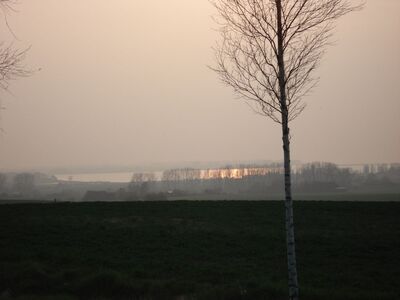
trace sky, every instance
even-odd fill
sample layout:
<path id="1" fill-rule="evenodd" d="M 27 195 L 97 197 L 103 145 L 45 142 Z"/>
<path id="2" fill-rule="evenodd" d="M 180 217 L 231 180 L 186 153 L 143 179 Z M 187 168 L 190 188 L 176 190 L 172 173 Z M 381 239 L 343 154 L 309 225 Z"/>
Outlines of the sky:
<path id="1" fill-rule="evenodd" d="M 18 48 L 31 47 L 25 60 L 28 67 L 37 71 L 32 77 L 19 79 L 11 84 L 9 93 L 0 90 L 0 100 L 5 109 L 1 111 L 0 170 L 48 168 L 66 166 L 85 166 L 140 165 L 154 163 L 182 163 L 214 161 L 240 161 L 283 160 L 280 126 L 269 119 L 254 113 L 242 99 L 238 99 L 230 88 L 226 87 L 208 67 L 214 65 L 213 46 L 220 39 L 212 18 L 216 12 L 207 0 L 134 1 L 128 0 L 109 1 L 101 0 L 70 1 L 64 0 L 21 0 L 0 21 L 1 40 Z M 400 17 L 400 0 L 368 0 L 364 9 L 340 19 L 334 32 L 334 46 L 329 48 L 316 74 L 320 77 L 320 82 L 311 94 L 304 99 L 307 109 L 291 125 L 292 160 L 307 161 L 328 161 L 341 164 L 380 163 L 400 162 Z"/>

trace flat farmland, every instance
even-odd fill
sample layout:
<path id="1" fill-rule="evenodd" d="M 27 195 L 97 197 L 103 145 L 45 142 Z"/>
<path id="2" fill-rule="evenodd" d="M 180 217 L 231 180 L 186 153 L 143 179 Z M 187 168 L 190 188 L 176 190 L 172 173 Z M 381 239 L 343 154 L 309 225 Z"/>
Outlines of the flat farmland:
<path id="1" fill-rule="evenodd" d="M 284 205 L 282 201 L 166 201 L 160 202 L 29 203 L 0 205 L 0 299 L 275 299 L 287 299 L 287 283 L 284 220 Z M 367 202 L 337 201 L 295 201 L 295 226 L 301 299 L 400 299 L 400 202 L 374 202 L 369 198 Z"/>

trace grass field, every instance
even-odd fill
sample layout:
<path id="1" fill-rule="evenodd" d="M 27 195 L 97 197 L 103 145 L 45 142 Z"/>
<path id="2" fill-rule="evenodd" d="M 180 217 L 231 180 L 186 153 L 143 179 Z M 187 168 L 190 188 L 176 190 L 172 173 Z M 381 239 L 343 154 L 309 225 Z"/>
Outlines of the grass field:
<path id="1" fill-rule="evenodd" d="M 181 299 L 287 299 L 284 218 L 283 202 L 269 201 L 178 201 L 172 202 L 69 203 L 0 205 L 0 299 Z M 296 201 L 295 214 L 299 277 L 302 299 L 400 299 L 400 202 L 328 202 Z"/>
<path id="2" fill-rule="evenodd" d="M 295 193 L 296 197 L 296 200 L 307 201 L 341 201 L 346 202 L 350 201 L 375 202 L 393 202 L 397 201 L 400 202 L 400 192 L 378 193 L 362 193 L 340 192 L 334 193 Z M 169 197 L 170 200 L 184 200 L 207 201 L 212 201 L 219 200 L 217 201 L 234 200 L 253 200 L 251 201 L 269 200 L 284 199 L 284 194 L 272 194 L 266 195 L 262 193 L 244 194 L 199 194 Z"/>

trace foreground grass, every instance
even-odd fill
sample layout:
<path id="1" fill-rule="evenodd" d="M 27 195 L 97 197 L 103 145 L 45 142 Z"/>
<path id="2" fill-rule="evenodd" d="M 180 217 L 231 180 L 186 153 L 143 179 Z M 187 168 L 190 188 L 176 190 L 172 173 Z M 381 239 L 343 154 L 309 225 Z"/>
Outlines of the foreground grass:
<path id="1" fill-rule="evenodd" d="M 180 202 L 92 203 L 73 203 L 0 205 L 0 299 L 109 299 L 287 299 L 285 246 L 283 225 L 284 211 L 282 202 L 219 201 L 207 202 Z M 295 216 L 299 273 L 302 299 L 400 299 L 399 271 L 400 267 L 400 203 L 310 202 L 297 201 L 295 205 Z"/>

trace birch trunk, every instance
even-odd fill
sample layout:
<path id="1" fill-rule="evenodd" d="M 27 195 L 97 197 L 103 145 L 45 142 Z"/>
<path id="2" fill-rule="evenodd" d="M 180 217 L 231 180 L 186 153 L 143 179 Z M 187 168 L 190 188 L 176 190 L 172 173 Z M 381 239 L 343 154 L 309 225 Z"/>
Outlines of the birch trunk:
<path id="1" fill-rule="evenodd" d="M 285 193 L 285 222 L 286 232 L 287 254 L 288 271 L 289 295 L 289 300 L 299 300 L 299 289 L 298 284 L 297 269 L 295 247 L 294 225 L 293 210 L 293 201 L 291 191 L 291 175 L 290 156 L 290 152 L 289 129 L 287 123 L 282 125 L 283 140 L 284 162 Z"/>
<path id="2" fill-rule="evenodd" d="M 282 134 L 284 158 L 284 171 L 285 193 L 285 218 L 286 236 L 287 252 L 288 274 L 289 296 L 289 300 L 299 300 L 299 292 L 295 248 L 294 228 L 293 207 L 293 203 L 291 191 L 291 177 L 290 154 L 290 142 L 288 122 L 289 117 L 286 92 L 286 79 L 284 59 L 283 41 L 282 22 L 282 11 L 281 0 L 276 0 L 277 14 L 277 29 L 278 49 L 278 53 L 277 57 L 279 70 L 279 78 L 280 100 L 281 116 Z"/>

